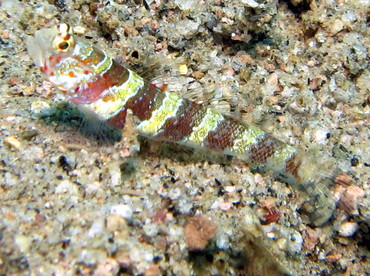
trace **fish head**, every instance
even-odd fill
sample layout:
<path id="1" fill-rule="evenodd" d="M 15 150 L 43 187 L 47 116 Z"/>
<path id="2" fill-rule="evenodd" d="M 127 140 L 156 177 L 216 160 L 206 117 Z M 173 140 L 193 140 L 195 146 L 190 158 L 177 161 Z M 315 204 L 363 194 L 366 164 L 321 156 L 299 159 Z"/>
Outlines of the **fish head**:
<path id="1" fill-rule="evenodd" d="M 71 98 L 76 98 L 81 97 L 79 91 L 83 91 L 96 77 L 96 69 L 94 65 L 98 62 L 96 57 L 100 52 L 98 52 L 84 40 L 74 35 L 73 30 L 68 24 L 63 23 L 53 28 L 46 28 L 36 31 L 34 36 L 28 36 L 26 42 L 28 52 L 35 63 L 51 82 Z M 94 56 L 90 57 L 93 52 Z"/>

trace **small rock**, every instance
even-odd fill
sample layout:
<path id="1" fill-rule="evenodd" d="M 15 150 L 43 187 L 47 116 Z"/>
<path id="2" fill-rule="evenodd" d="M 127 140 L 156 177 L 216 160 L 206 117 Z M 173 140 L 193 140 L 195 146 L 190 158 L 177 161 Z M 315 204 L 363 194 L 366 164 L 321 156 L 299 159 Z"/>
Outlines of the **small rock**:
<path id="1" fill-rule="evenodd" d="M 104 221 L 100 219 L 95 221 L 94 222 L 91 226 L 88 232 L 89 237 L 93 238 L 94 236 L 99 235 L 104 232 Z"/>
<path id="2" fill-rule="evenodd" d="M 144 231 L 146 236 L 150 237 L 154 237 L 158 235 L 159 229 L 157 224 L 145 224 L 143 227 L 143 231 Z"/>
<path id="3" fill-rule="evenodd" d="M 217 228 L 217 225 L 202 215 L 198 215 L 191 218 L 184 228 L 184 232 L 187 245 L 189 250 L 203 250 L 207 245 L 209 241 L 215 237 Z"/>
<path id="4" fill-rule="evenodd" d="M 353 235 L 358 229 L 359 226 L 358 225 L 356 222 L 343 222 L 339 227 L 338 232 L 339 230 L 339 235 L 343 237 L 349 237 Z"/>
<path id="5" fill-rule="evenodd" d="M 99 262 L 94 273 L 94 275 L 117 275 L 120 267 L 118 262 L 114 259 L 110 258 L 108 258 L 104 260 L 100 262 Z"/>
<path id="6" fill-rule="evenodd" d="M 196 71 L 192 74 L 194 74 L 194 78 L 199 79 L 201 79 L 204 75 L 204 73 L 200 71 Z"/>
<path id="7" fill-rule="evenodd" d="M 346 185 L 350 185 L 353 181 L 351 176 L 345 173 L 341 174 L 335 177 L 335 183 L 338 184 Z"/>
<path id="8" fill-rule="evenodd" d="M 40 100 L 36 100 L 38 101 L 33 101 L 31 105 L 31 112 L 35 114 L 38 114 L 50 108 L 50 104 L 46 101 Z"/>
<path id="9" fill-rule="evenodd" d="M 344 29 L 344 25 L 342 21 L 338 19 L 334 20 L 333 24 L 330 25 L 330 31 L 331 35 L 334 35 L 338 33 Z"/>
<path id="10" fill-rule="evenodd" d="M 331 132 L 327 129 L 317 129 L 314 134 L 314 138 L 315 142 L 319 143 L 324 145 L 328 143 L 328 133 L 330 133 Z"/>
<path id="11" fill-rule="evenodd" d="M 157 264 L 153 264 L 146 270 L 145 275 L 146 276 L 155 276 L 161 274 L 159 273 L 160 271 L 159 266 Z"/>
<path id="12" fill-rule="evenodd" d="M 4 143 L 11 147 L 19 150 L 22 146 L 21 142 L 15 137 L 13 136 L 9 136 L 4 139 Z"/>
<path id="13" fill-rule="evenodd" d="M 232 205 L 233 204 L 229 202 L 225 202 L 223 201 L 219 203 L 219 208 L 224 211 L 227 211 L 231 209 Z"/>
<path id="14" fill-rule="evenodd" d="M 76 185 L 70 181 L 68 180 L 62 180 L 59 185 L 56 187 L 55 192 L 57 194 L 67 193 L 72 194 L 76 194 L 78 193 L 78 189 Z"/>
<path id="15" fill-rule="evenodd" d="M 263 4 L 260 4 L 257 2 L 253 0 L 242 0 L 241 2 L 247 6 L 251 8 L 256 8 L 260 6 L 261 5 Z"/>
<path id="16" fill-rule="evenodd" d="M 181 36 L 187 39 L 190 39 L 196 35 L 198 31 L 200 24 L 201 23 L 197 22 L 187 19 L 180 21 L 179 22 L 176 27 L 176 29 Z"/>
<path id="17" fill-rule="evenodd" d="M 313 229 L 309 227 L 307 227 L 307 229 L 303 232 L 304 246 L 305 250 L 311 252 L 313 251 L 316 245 L 319 241 L 319 236 L 317 232 Z"/>
<path id="18" fill-rule="evenodd" d="M 228 234 L 224 233 L 223 233 L 219 235 L 218 236 L 216 242 L 217 247 L 222 250 L 226 250 L 226 249 L 230 248 L 230 238 Z"/>
<path id="19" fill-rule="evenodd" d="M 121 185 L 122 178 L 121 180 L 121 178 L 122 174 L 120 168 L 120 167 L 117 163 L 113 163 L 109 168 L 109 170 L 111 177 L 111 185 L 113 186 L 117 186 Z"/>
<path id="20" fill-rule="evenodd" d="M 277 245 L 280 250 L 285 251 L 287 247 L 287 240 L 285 238 L 281 238 L 277 240 Z"/>
<path id="21" fill-rule="evenodd" d="M 303 239 L 300 233 L 296 231 L 294 231 L 290 236 L 290 237 L 287 241 L 287 249 L 290 253 L 295 254 L 299 253 L 302 249 L 303 241 Z"/>
<path id="22" fill-rule="evenodd" d="M 9 39 L 10 38 L 9 31 L 7 30 L 3 30 L 3 31 L 0 37 L 3 39 Z"/>
<path id="23" fill-rule="evenodd" d="M 130 207 L 130 206 L 122 204 L 118 205 L 116 205 L 112 206 L 110 211 L 111 213 L 112 214 L 120 216 L 126 219 L 130 219 L 132 216 L 132 211 Z"/>
<path id="24" fill-rule="evenodd" d="M 126 224 L 126 220 L 120 216 L 111 214 L 113 215 L 111 215 L 108 216 L 106 224 L 107 225 L 107 229 L 111 231 L 117 231 L 123 229 L 127 226 Z"/>
<path id="25" fill-rule="evenodd" d="M 366 197 L 359 203 L 359 208 L 361 215 L 362 219 L 365 221 L 370 225 L 370 198 Z"/>
<path id="26" fill-rule="evenodd" d="M 365 196 L 365 191 L 361 188 L 355 185 L 350 185 L 352 186 L 347 187 L 344 192 L 341 193 L 340 198 L 339 204 L 339 208 L 351 214 L 358 214 L 358 204 L 359 200 Z"/>
<path id="27" fill-rule="evenodd" d="M 156 224 L 160 224 L 163 223 L 166 219 L 167 214 L 167 210 L 163 209 L 160 209 L 162 210 L 158 210 L 154 215 L 153 218 L 153 222 L 158 223 Z"/>
<path id="28" fill-rule="evenodd" d="M 188 68 L 186 64 L 182 64 L 178 66 L 180 67 L 178 68 L 180 75 L 187 75 L 188 73 Z"/>
<path id="29" fill-rule="evenodd" d="M 17 235 L 15 238 L 15 242 L 16 244 L 19 248 L 21 252 L 26 253 L 28 252 L 30 247 L 31 247 L 32 243 L 32 238 L 24 235 Z"/>
<path id="30" fill-rule="evenodd" d="M 198 5 L 197 1 L 195 0 L 175 0 L 174 3 L 182 10 L 191 10 Z"/>
<path id="31" fill-rule="evenodd" d="M 342 237 L 338 237 L 338 243 L 343 244 L 341 245 L 346 245 L 346 246 L 350 244 L 351 242 L 351 238 Z"/>
<path id="32" fill-rule="evenodd" d="M 337 262 L 340 258 L 341 260 L 342 254 L 338 253 L 335 254 L 330 254 L 326 256 L 326 260 L 329 262 L 334 263 L 332 262 Z"/>

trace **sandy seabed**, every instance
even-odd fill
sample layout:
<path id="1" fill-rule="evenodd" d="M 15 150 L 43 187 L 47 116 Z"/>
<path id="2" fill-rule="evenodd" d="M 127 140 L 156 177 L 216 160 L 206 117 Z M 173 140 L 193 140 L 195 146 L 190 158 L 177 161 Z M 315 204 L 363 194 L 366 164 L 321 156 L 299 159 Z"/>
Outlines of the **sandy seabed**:
<path id="1" fill-rule="evenodd" d="M 300 0 L 182 1 L 30 1 L 2 0 L 0 4 L 0 234 L 0 275 L 368 275 L 370 271 L 369 259 L 370 191 L 369 171 L 370 161 L 370 137 L 369 1 Z M 181 146 L 138 138 L 135 131 L 135 117 L 127 121 L 121 140 L 112 135 L 114 142 L 103 145 L 84 134 L 94 132 L 80 124 L 81 115 L 73 106 L 67 105 L 52 85 L 43 78 L 26 51 L 25 38 L 41 28 L 51 27 L 63 21 L 79 28 L 81 35 L 131 68 L 149 77 L 163 76 L 172 90 L 186 97 L 212 106 L 247 123 L 256 124 L 312 156 L 313 163 L 334 180 L 329 192 L 337 204 L 337 209 L 330 220 L 322 226 L 313 226 L 299 210 L 305 199 L 303 194 L 268 175 L 253 174 L 243 161 Z M 150 69 L 159 61 L 167 68 Z M 336 167 L 334 176 L 327 167 Z"/>

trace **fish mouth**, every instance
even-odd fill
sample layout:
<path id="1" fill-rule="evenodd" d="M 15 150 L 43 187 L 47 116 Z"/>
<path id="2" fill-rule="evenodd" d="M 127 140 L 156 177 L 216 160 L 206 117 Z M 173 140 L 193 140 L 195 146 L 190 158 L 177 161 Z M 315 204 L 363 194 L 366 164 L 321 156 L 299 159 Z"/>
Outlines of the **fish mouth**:
<path id="1" fill-rule="evenodd" d="M 53 46 L 53 42 L 54 38 L 58 35 L 58 29 L 54 27 L 55 28 L 47 28 L 36 31 L 33 36 L 26 36 L 26 42 L 27 50 L 30 56 L 34 61 L 37 66 L 41 68 L 44 68 L 46 64 L 46 60 L 54 51 Z"/>

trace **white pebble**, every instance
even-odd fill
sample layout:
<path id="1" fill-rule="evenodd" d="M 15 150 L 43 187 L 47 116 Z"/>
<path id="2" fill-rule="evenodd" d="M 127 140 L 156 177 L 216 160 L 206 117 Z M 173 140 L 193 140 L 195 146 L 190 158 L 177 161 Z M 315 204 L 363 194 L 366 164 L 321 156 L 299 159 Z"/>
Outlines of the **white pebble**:
<path id="1" fill-rule="evenodd" d="M 130 219 L 132 216 L 132 211 L 130 207 L 130 206 L 122 204 L 118 205 L 115 205 L 111 207 L 110 213 L 116 215 L 120 216 L 126 219 Z"/>
<path id="2" fill-rule="evenodd" d="M 102 220 L 98 220 L 94 222 L 90 228 L 88 233 L 89 237 L 95 237 L 93 236 L 98 235 L 102 233 L 104 228 L 104 221 Z"/>
<path id="3" fill-rule="evenodd" d="M 31 105 L 31 109 L 32 113 L 37 114 L 38 114 L 50 108 L 50 104 L 46 101 L 40 100 L 36 101 L 33 101 Z"/>
<path id="4" fill-rule="evenodd" d="M 121 172 L 119 166 L 117 164 L 110 166 L 109 170 L 111 177 L 111 185 L 113 186 L 117 186 L 121 185 Z"/>
<path id="5" fill-rule="evenodd" d="M 355 22 L 357 19 L 356 14 L 352 11 L 348 11 L 342 15 L 342 20 L 349 23 Z"/>
<path id="6" fill-rule="evenodd" d="M 62 180 L 59 185 L 56 187 L 55 192 L 57 194 L 69 193 L 70 194 L 76 194 L 78 193 L 78 189 L 76 185 L 70 181 L 68 180 Z"/>
<path id="7" fill-rule="evenodd" d="M 225 192 L 230 193 L 232 193 L 236 191 L 236 187 L 234 186 L 225 186 Z"/>
<path id="8" fill-rule="evenodd" d="M 260 5 L 262 5 L 257 2 L 253 0 L 242 0 L 241 2 L 247 6 L 251 8 L 256 8 L 260 6 Z"/>
<path id="9" fill-rule="evenodd" d="M 182 192 L 180 188 L 174 188 L 176 189 L 171 189 L 168 193 L 168 197 L 172 200 L 178 200 L 182 194 Z"/>
<path id="10" fill-rule="evenodd" d="M 224 250 L 228 250 L 226 249 L 230 248 L 229 235 L 226 234 L 226 233 L 222 233 L 219 235 L 218 236 L 216 240 L 216 244 L 219 249 Z"/>
<path id="11" fill-rule="evenodd" d="M 332 23 L 329 28 L 330 28 L 331 34 L 334 35 L 338 33 L 343 30 L 344 26 L 343 22 L 341 20 L 337 19 L 336 20 L 335 19 L 333 23 L 332 21 Z"/>
<path id="12" fill-rule="evenodd" d="M 339 235 L 345 237 L 349 237 L 353 235 L 358 229 L 358 224 L 355 222 L 343 222 L 339 227 Z"/>
<path id="13" fill-rule="evenodd" d="M 32 238 L 28 236 L 24 235 L 17 235 L 15 238 L 15 243 L 19 248 L 21 252 L 26 253 L 28 252 L 30 247 L 31 247 L 32 243 Z"/>
<path id="14" fill-rule="evenodd" d="M 196 0 L 176 0 L 174 1 L 177 6 L 182 10 L 191 10 L 198 5 Z"/>
<path id="15" fill-rule="evenodd" d="M 328 143 L 328 133 L 330 133 L 328 129 L 317 129 L 314 134 L 315 143 L 316 142 L 320 144 L 324 144 L 323 145 Z"/>
<path id="16" fill-rule="evenodd" d="M 303 239 L 300 233 L 296 231 L 294 231 L 290 236 L 287 241 L 287 249 L 290 253 L 295 254 L 299 253 L 302 249 L 303 241 Z"/>

